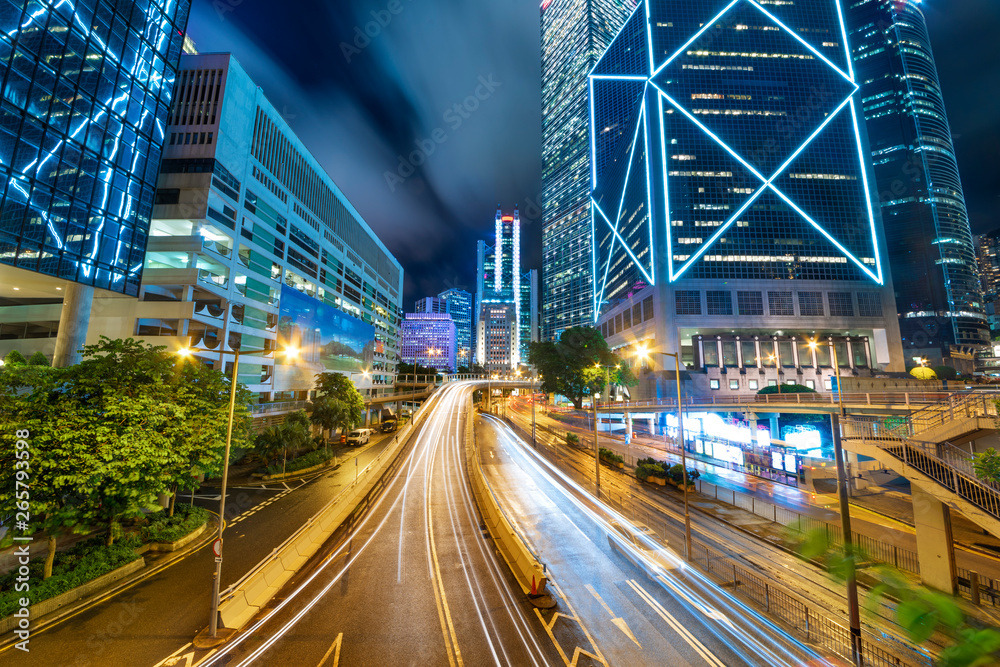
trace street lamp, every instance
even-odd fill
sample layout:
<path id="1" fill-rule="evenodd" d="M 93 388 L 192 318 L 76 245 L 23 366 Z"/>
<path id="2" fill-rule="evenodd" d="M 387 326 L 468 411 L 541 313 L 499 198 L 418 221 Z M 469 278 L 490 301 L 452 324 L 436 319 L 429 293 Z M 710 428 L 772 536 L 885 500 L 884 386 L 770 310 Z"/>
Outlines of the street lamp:
<path id="1" fill-rule="evenodd" d="M 690 561 L 692 557 L 692 544 L 690 514 L 689 503 L 688 474 L 686 462 L 686 451 L 683 424 L 683 407 L 681 381 L 680 374 L 679 353 L 664 353 L 664 356 L 673 357 L 675 361 L 675 380 L 677 392 L 678 409 L 677 413 L 678 423 L 678 434 L 677 441 L 680 447 L 682 471 L 682 477 L 684 501 L 685 548 L 685 558 Z"/>
<path id="2" fill-rule="evenodd" d="M 225 509 L 231 441 L 234 419 L 235 397 L 238 380 L 238 370 L 241 348 L 236 345 L 231 382 L 226 441 L 223 462 L 222 482 L 219 511 L 219 522 L 217 536 L 218 547 L 216 561 L 216 568 L 213 581 L 213 593 L 211 601 L 210 635 L 213 639 L 217 635 L 222 559 L 222 539 L 225 522 Z M 189 358 L 197 351 L 213 352 L 212 349 L 185 347 L 178 350 L 178 355 L 184 358 Z M 297 358 L 299 354 L 299 349 L 290 345 L 281 352 L 289 359 Z M 274 350 L 248 350 L 246 354 L 263 354 Z"/>
<path id="3" fill-rule="evenodd" d="M 838 491 L 846 565 L 846 578 L 851 640 L 852 656 L 855 664 L 860 664 L 861 635 L 860 618 L 849 502 L 848 483 L 840 430 L 840 420 L 845 414 L 842 386 L 836 347 L 831 336 L 828 343 L 832 351 L 832 359 L 837 380 L 838 412 L 831 415 L 831 424 L 838 481 Z M 807 344 L 815 351 L 818 345 L 814 339 Z"/>
<path id="4" fill-rule="evenodd" d="M 592 398 L 593 408 L 594 441 L 595 453 L 595 480 L 596 498 L 600 501 L 600 451 L 599 444 L 598 399 L 600 395 L 595 393 Z M 595 368 L 599 370 L 603 368 L 607 371 L 608 383 L 610 385 L 610 370 L 613 366 L 607 365 L 603 365 L 595 361 Z M 619 369 L 620 367 L 619 363 L 612 368 Z"/>

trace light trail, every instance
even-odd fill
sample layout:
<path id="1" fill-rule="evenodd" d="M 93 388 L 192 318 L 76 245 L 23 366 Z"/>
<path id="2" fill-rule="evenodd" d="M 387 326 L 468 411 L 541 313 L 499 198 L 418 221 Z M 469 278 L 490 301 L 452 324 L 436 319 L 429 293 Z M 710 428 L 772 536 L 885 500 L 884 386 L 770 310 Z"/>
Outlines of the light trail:
<path id="1" fill-rule="evenodd" d="M 691 613 L 705 618 L 704 627 L 721 641 L 730 645 L 734 639 L 768 665 L 800 665 L 803 656 L 822 662 L 826 659 L 750 607 L 721 589 L 712 581 L 678 557 L 668 553 L 677 563 L 678 571 L 694 580 L 700 590 L 695 590 L 686 582 L 650 563 L 649 569 L 673 583 L 667 586 L 655 576 L 660 587 Z M 608 522 L 610 518 L 631 526 L 631 521 L 611 508 L 601 504 L 603 516 L 581 500 L 580 495 L 592 503 L 596 501 L 590 493 L 529 446 L 500 420 L 486 416 L 498 426 L 500 435 L 514 446 L 510 449 L 521 455 L 515 461 L 522 461 L 531 466 L 532 470 L 525 470 L 529 475 L 533 472 L 552 484 L 586 516 L 608 533 L 613 530 Z M 740 617 L 758 630 L 770 647 L 734 622 L 731 617 L 719 609 L 739 612 Z M 636 535 L 651 547 L 663 548 L 641 535 Z M 787 643 L 791 648 L 773 641 L 776 637 Z M 633 551 L 645 562 L 645 555 Z"/>
<path id="2" fill-rule="evenodd" d="M 467 403 L 476 381 L 447 384 L 424 408 L 428 413 L 403 466 L 405 471 L 396 474 L 365 516 L 346 538 L 314 571 L 271 611 L 247 628 L 221 652 L 206 657 L 199 665 L 206 667 L 223 664 L 238 646 L 257 634 L 292 602 L 311 595 L 302 608 L 237 663 L 237 667 L 246 667 L 257 662 L 296 626 L 333 588 L 396 515 L 399 508 L 400 533 L 397 560 L 397 579 L 402 580 L 405 501 L 414 497 L 410 492 L 416 473 L 423 472 L 424 522 L 430 584 L 436 596 L 442 618 L 442 634 L 450 664 L 460 667 L 465 664 L 458 646 L 458 634 L 450 617 L 444 582 L 438 566 L 438 548 L 452 540 L 463 574 L 463 586 L 468 592 L 494 665 L 515 665 L 515 660 L 501 630 L 502 619 L 507 619 L 513 627 L 515 636 L 534 666 L 539 667 L 548 663 L 520 603 L 521 590 L 511 591 L 497 558 L 481 537 L 474 501 L 464 475 L 464 422 Z M 312 592 L 317 580 L 359 535 L 370 526 L 372 531 L 348 557 L 346 561 L 318 591 Z M 431 508 L 439 494 L 444 497 L 447 524 L 452 528 L 450 534 L 436 530 Z M 485 603 L 491 592 L 499 594 L 502 608 L 498 616 Z M 487 565 L 485 577 L 469 556 L 477 553 Z M 382 519 L 373 520 L 384 509 Z"/>

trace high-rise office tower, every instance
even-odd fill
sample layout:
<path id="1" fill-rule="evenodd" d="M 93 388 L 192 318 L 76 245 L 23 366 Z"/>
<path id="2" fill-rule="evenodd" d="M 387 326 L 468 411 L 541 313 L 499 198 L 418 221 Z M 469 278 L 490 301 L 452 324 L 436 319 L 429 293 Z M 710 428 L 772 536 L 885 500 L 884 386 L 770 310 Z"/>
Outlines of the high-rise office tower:
<path id="1" fill-rule="evenodd" d="M 0 7 L 0 72 L 3 102 L 0 108 L 0 299 L 7 307 L 0 309 L 0 353 L 15 348 L 24 353 L 39 351 L 54 357 L 57 365 L 72 363 L 86 338 L 95 289 L 136 296 L 139 290 L 165 126 L 191 0 L 175 2 L 7 2 Z M 31 303 L 30 322 L 27 311 L 17 305 Z"/>
<path id="2" fill-rule="evenodd" d="M 187 345 L 201 349 L 196 356 L 224 371 L 233 362 L 235 347 L 240 347 L 239 379 L 262 401 L 302 398 L 312 389 L 315 373 L 330 371 L 348 373 L 364 393 L 392 383 L 397 360 L 403 273 L 400 265 L 243 68 L 229 53 L 183 55 L 174 104 L 170 111 L 139 301 L 107 298 L 93 328 L 114 338 L 131 336 L 175 349 Z M 270 351 L 288 346 L 301 348 L 303 364 L 291 363 Z"/>
<path id="3" fill-rule="evenodd" d="M 997 298 L 1000 294 L 1000 229 L 996 229 L 984 234 L 974 236 L 978 267 L 982 290 L 989 297 Z"/>
<path id="4" fill-rule="evenodd" d="M 515 368 L 524 361 L 521 356 L 522 323 L 526 323 L 530 335 L 531 312 L 522 310 L 522 274 L 520 268 L 520 224 L 519 213 L 516 207 L 512 214 L 504 214 L 498 206 L 495 219 L 495 243 L 491 247 L 481 240 L 477 247 L 477 355 L 483 347 L 482 335 L 484 330 L 479 324 L 488 310 L 492 319 L 498 321 L 499 311 L 498 304 L 509 305 L 509 313 L 516 325 L 510 330 L 512 340 L 499 343 L 493 342 L 488 345 L 498 345 L 507 351 L 503 356 L 509 368 Z M 495 362 L 502 355 L 486 352 L 487 356 Z M 486 365 L 477 356 L 477 362 Z"/>
<path id="5" fill-rule="evenodd" d="M 588 84 L 587 76 L 635 6 L 635 0 L 545 0 L 541 5 L 542 57 L 543 209 L 542 328 L 545 339 L 554 339 L 566 328 L 593 323 L 590 190 Z"/>
<path id="6" fill-rule="evenodd" d="M 990 340 L 977 276 L 975 253 L 955 152 L 927 28 L 917 0 L 863 0 L 845 4 L 859 95 L 871 143 L 871 154 L 884 224 L 905 355 L 929 358 L 932 364 L 946 363 L 971 372 L 970 353 Z"/>
<path id="7" fill-rule="evenodd" d="M 538 269 L 532 269 L 522 275 L 520 286 L 519 336 L 520 356 L 522 363 L 526 363 L 528 359 L 528 353 L 530 342 L 539 342 L 539 311 L 538 307 L 539 287 Z"/>
<path id="8" fill-rule="evenodd" d="M 422 311 L 413 313 L 406 313 L 400 327 L 400 352 L 402 362 L 436 368 L 440 372 L 452 372 L 456 370 L 456 325 L 448 313 Z"/>
<path id="9" fill-rule="evenodd" d="M 879 209 L 874 203 L 868 147 L 859 115 L 857 86 L 837 0 L 765 5 L 748 0 L 689 3 L 680 1 L 641 3 L 590 75 L 594 118 L 591 135 L 596 289 L 594 296 L 598 323 L 610 344 L 643 370 L 639 395 L 671 391 L 673 361 L 663 354 L 679 352 L 697 391 L 754 391 L 768 384 L 793 382 L 820 389 L 831 387 L 834 351 L 845 376 L 867 374 L 873 369 L 903 371 L 903 361 Z"/>
<path id="10" fill-rule="evenodd" d="M 471 367 L 473 353 L 473 297 L 469 292 L 456 288 L 451 288 L 438 294 L 438 298 L 447 302 L 448 311 L 456 325 L 456 362 L 458 366 Z"/>
<path id="11" fill-rule="evenodd" d="M 449 312 L 448 303 L 439 297 L 424 297 L 416 301 L 414 305 L 414 312 L 419 313 L 436 313 L 440 314 Z"/>

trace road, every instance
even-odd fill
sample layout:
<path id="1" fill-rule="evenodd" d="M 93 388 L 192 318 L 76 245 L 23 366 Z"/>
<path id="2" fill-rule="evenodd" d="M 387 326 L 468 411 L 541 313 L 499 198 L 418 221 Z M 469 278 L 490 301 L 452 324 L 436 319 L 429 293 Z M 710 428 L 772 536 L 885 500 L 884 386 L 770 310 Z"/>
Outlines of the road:
<path id="1" fill-rule="evenodd" d="M 402 453 L 396 473 L 364 515 L 346 528 L 278 594 L 280 599 L 226 648 L 209 656 L 198 654 L 202 665 L 294 664 L 299 665 L 486 665 L 535 666 L 557 664 L 560 658 L 526 599 L 482 532 L 465 473 L 463 441 L 469 386 L 451 384 L 438 391 L 426 409 L 430 411 L 408 449 Z"/>
<path id="2" fill-rule="evenodd" d="M 594 664 L 615 665 L 639 664 L 694 665 L 775 665 L 800 664 L 818 657 L 780 629 L 687 567 L 670 547 L 682 548 L 683 540 L 671 541 L 665 557 L 671 569 L 641 568 L 621 554 L 625 547 L 611 548 L 609 521 L 626 522 L 622 517 L 605 506 L 594 503 L 592 497 L 532 456 L 500 421 L 487 417 L 478 432 L 488 478 L 498 496 L 547 567 L 561 594 L 560 622 L 579 625 L 592 640 Z"/>
<path id="3" fill-rule="evenodd" d="M 701 472 L 702 480 L 717 486 L 742 493 L 812 518 L 839 525 L 840 519 L 836 496 L 818 494 L 699 460 L 689 455 L 688 466 Z M 879 496 L 860 496 L 853 499 L 851 507 L 852 527 L 854 532 L 915 553 L 917 549 L 910 496 L 902 492 L 882 490 Z M 1000 579 L 1000 558 L 990 553 L 997 550 L 997 539 L 984 533 L 976 524 L 954 511 L 952 517 L 956 543 L 956 562 L 959 568 L 976 571 L 985 576 Z M 617 439 L 602 433 L 600 445 L 630 459 L 648 456 L 678 464 L 681 459 L 658 438 L 635 436 L 630 446 Z M 561 431 L 571 430 L 580 434 L 581 442 L 592 443 L 593 433 L 591 429 L 568 425 L 550 418 L 540 410 L 536 414 L 537 423 Z M 531 405 L 512 399 L 510 413 L 524 429 L 530 430 Z M 874 511 L 867 506 L 879 507 L 881 511 Z M 897 515 L 903 520 L 891 518 Z"/>
<path id="4" fill-rule="evenodd" d="M 24 655 L 10 648 L 0 653 L 0 665 L 16 658 L 18 665 L 93 667 L 113 665 L 153 665 L 191 641 L 197 632 L 208 625 L 211 584 L 215 563 L 207 544 L 195 552 L 109 599 L 101 601 L 58 623 L 32 634 L 29 654 Z M 375 440 L 365 448 L 344 450 L 345 462 L 339 469 L 315 473 L 294 481 L 242 484 L 230 487 L 227 496 L 228 527 L 225 532 L 226 546 L 222 577 L 223 588 L 237 580 L 289 536 L 354 477 L 354 456 L 362 468 L 391 441 L 391 436 Z M 219 491 L 204 487 L 195 498 L 196 504 L 218 510 Z"/>
<path id="5" fill-rule="evenodd" d="M 542 612 L 530 605 L 482 530 L 468 483 L 464 453 L 470 385 L 455 382 L 439 390 L 411 447 L 404 451 L 395 474 L 378 498 L 279 594 L 278 600 L 222 651 L 194 656 L 202 667 L 284 664 L 313 665 L 550 665 L 668 664 L 673 665 L 797 665 L 816 656 L 693 572 L 655 580 L 611 550 L 602 520 L 561 491 L 539 466 L 524 468 L 511 457 L 510 435 L 495 421 L 479 427 L 489 474 L 524 534 L 551 566 L 557 609 Z"/>

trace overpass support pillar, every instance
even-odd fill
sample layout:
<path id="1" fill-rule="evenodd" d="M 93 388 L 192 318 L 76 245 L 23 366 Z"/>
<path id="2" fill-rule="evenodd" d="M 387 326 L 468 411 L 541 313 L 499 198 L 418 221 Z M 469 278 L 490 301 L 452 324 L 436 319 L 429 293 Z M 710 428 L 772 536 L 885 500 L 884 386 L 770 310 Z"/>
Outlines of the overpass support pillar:
<path id="1" fill-rule="evenodd" d="M 957 592 L 957 578 L 950 508 L 939 500 L 914 484 L 911 489 L 919 566 L 922 580 L 925 585 L 953 595 Z"/>

